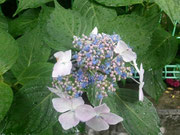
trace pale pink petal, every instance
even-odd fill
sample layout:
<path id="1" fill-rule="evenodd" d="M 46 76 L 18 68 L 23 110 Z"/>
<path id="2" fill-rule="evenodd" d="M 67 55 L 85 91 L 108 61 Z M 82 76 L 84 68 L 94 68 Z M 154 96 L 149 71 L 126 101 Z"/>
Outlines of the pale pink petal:
<path id="1" fill-rule="evenodd" d="M 94 111 L 95 110 L 97 114 L 104 113 L 109 113 L 110 111 L 109 107 L 104 103 L 104 104 L 94 107 Z"/>
<path id="2" fill-rule="evenodd" d="M 67 62 L 71 60 L 71 56 L 72 56 L 71 50 L 67 50 L 69 51 L 65 51 L 64 54 L 63 61 Z"/>
<path id="3" fill-rule="evenodd" d="M 86 122 L 86 125 L 93 129 L 93 130 L 97 131 L 101 131 L 109 129 L 109 125 L 100 117 L 95 117 L 90 120 Z"/>
<path id="4" fill-rule="evenodd" d="M 137 59 L 137 56 L 135 52 L 133 52 L 130 48 L 128 51 L 124 51 L 121 55 L 124 61 L 126 62 L 130 62 Z"/>
<path id="5" fill-rule="evenodd" d="M 142 63 L 141 62 L 140 69 L 140 75 L 139 73 L 140 79 L 139 78 L 140 82 L 143 82 L 144 75 L 144 71 Z"/>
<path id="6" fill-rule="evenodd" d="M 123 121 L 123 118 L 113 113 L 102 113 L 104 114 L 100 114 L 100 115 L 107 123 L 111 125 L 115 125 L 120 122 Z"/>
<path id="7" fill-rule="evenodd" d="M 129 50 L 129 48 L 125 42 L 121 40 L 119 41 L 118 41 L 117 45 L 114 50 L 115 52 L 116 53 L 120 55 L 122 55 L 122 54 L 125 50 L 126 52 L 128 48 Z"/>
<path id="8" fill-rule="evenodd" d="M 72 61 L 68 62 L 64 64 L 61 76 L 65 76 L 70 74 L 71 72 L 72 66 L 72 62 L 70 62 Z"/>
<path id="9" fill-rule="evenodd" d="M 74 112 L 70 111 L 68 112 L 67 112 L 63 114 L 62 113 L 59 117 L 59 121 L 61 124 L 63 128 L 63 129 L 67 130 L 73 127 L 77 126 L 80 121 L 76 118 Z"/>
<path id="10" fill-rule="evenodd" d="M 61 89 L 57 87 L 58 88 L 53 88 L 47 87 L 51 92 L 55 94 L 61 98 L 66 98 L 68 95 L 66 93 L 62 92 L 62 89 Z"/>
<path id="11" fill-rule="evenodd" d="M 79 106 L 84 104 L 84 99 L 83 101 L 82 97 L 78 97 L 80 98 L 75 98 L 71 99 L 72 105 L 72 109 L 75 109 Z"/>
<path id="12" fill-rule="evenodd" d="M 52 76 L 53 77 L 63 76 L 68 75 L 71 73 L 72 66 L 72 62 L 70 61 L 66 63 L 62 63 L 58 61 L 54 66 Z"/>
<path id="13" fill-rule="evenodd" d="M 95 116 L 96 116 L 96 113 L 93 107 L 89 105 L 83 104 L 85 105 L 82 105 L 80 106 L 75 109 L 75 115 L 80 121 L 85 122 L 91 119 Z"/>
<path id="14" fill-rule="evenodd" d="M 141 82 L 139 86 L 139 101 L 143 101 L 144 99 L 143 89 L 142 89 L 144 85 L 144 82 Z"/>
<path id="15" fill-rule="evenodd" d="M 58 51 L 60 52 L 56 52 L 54 55 L 54 57 L 58 60 L 62 59 L 64 52 L 62 51 Z"/>
<path id="16" fill-rule="evenodd" d="M 61 98 L 53 98 L 52 100 L 53 106 L 55 109 L 57 111 L 62 113 L 63 112 L 67 112 L 65 111 L 71 110 L 71 101 L 69 99 Z"/>

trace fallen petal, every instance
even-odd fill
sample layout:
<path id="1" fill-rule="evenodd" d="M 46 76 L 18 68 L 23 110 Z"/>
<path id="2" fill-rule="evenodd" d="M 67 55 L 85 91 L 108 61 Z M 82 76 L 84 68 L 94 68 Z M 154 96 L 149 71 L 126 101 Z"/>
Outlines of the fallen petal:
<path id="1" fill-rule="evenodd" d="M 120 122 L 123 121 L 123 118 L 113 113 L 102 113 L 104 114 L 100 114 L 100 115 L 107 123 L 111 125 L 115 125 Z"/>
<path id="2" fill-rule="evenodd" d="M 97 131 L 101 131 L 109 129 L 109 125 L 100 117 L 95 117 L 90 120 L 86 122 L 86 125 L 93 129 L 93 130 Z"/>
<path id="3" fill-rule="evenodd" d="M 63 114 L 62 113 L 59 117 L 59 121 L 61 124 L 63 128 L 63 129 L 67 130 L 78 125 L 79 123 L 79 121 L 75 116 L 74 112 L 70 111 L 68 112 L 67 112 Z"/>
<path id="4" fill-rule="evenodd" d="M 57 112 L 62 112 L 60 113 L 65 112 L 67 112 L 65 111 L 71 110 L 71 101 L 69 99 L 63 98 L 53 98 L 52 100 L 53 106 Z"/>
<path id="5" fill-rule="evenodd" d="M 75 111 L 75 115 L 80 121 L 85 122 L 91 119 L 96 116 L 96 113 L 93 107 L 89 105 L 83 104 L 85 105 L 82 105 L 76 108 Z"/>

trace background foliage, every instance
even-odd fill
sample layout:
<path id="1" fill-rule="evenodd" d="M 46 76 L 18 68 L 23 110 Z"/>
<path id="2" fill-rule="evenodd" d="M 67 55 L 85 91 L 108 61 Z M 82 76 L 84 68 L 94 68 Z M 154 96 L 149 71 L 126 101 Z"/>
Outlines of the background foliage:
<path id="1" fill-rule="evenodd" d="M 75 129 L 68 131 L 63 131 L 60 125 L 57 121 L 58 113 L 52 107 L 51 101 L 54 95 L 48 91 L 47 86 L 51 86 L 51 74 L 54 62 L 53 53 L 57 51 L 71 49 L 75 50 L 72 45 L 73 35 L 80 36 L 83 34 L 89 34 L 96 25 L 100 32 L 111 34 L 114 32 L 120 35 L 122 39 L 131 46 L 138 56 L 138 63 L 142 62 L 145 68 L 145 84 L 144 89 L 146 93 L 157 101 L 166 87 L 163 81 L 161 72 L 163 67 L 167 64 L 176 63 L 180 60 L 177 54 L 178 48 L 178 41 L 175 37 L 180 36 L 180 15 L 180 0 L 60 0 L 56 1 L 50 0 L 0 0 L 0 134 L 45 134 L 49 135 L 64 134 L 73 134 Z M 109 96 L 105 101 L 114 113 L 118 114 L 124 118 L 123 124 L 128 133 L 134 135 L 156 135 L 160 132 L 159 127 L 159 119 L 155 109 L 150 101 L 146 97 L 143 103 L 137 102 L 138 96 L 136 91 L 126 89 L 118 88 L 116 93 Z M 83 132 L 84 125 L 79 125 L 78 129 Z M 174 26 L 176 26 L 176 32 L 172 35 Z M 93 98 L 88 99 L 93 103 Z"/>

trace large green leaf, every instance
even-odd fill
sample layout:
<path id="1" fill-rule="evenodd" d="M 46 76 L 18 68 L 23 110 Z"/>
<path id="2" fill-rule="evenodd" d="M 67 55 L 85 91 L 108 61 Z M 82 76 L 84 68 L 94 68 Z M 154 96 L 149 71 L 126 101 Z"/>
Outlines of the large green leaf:
<path id="1" fill-rule="evenodd" d="M 141 3 L 144 1 L 142 0 L 96 0 L 97 2 L 107 6 L 119 7 L 120 6 L 126 6 L 136 4 Z"/>
<path id="2" fill-rule="evenodd" d="M 113 112 L 124 118 L 123 122 L 122 122 L 125 128 L 130 135 L 162 135 L 160 134 L 159 126 L 160 122 L 156 111 L 154 107 L 150 101 L 145 97 L 144 101 L 143 102 L 137 101 L 138 99 L 138 92 L 134 91 L 136 90 L 124 89 L 120 89 L 114 94 L 110 95 L 106 98 L 104 100 L 110 108 L 112 112 Z"/>
<path id="3" fill-rule="evenodd" d="M 36 27 L 31 31 L 27 33 L 21 37 L 17 40 L 19 44 L 19 48 L 21 53 L 20 54 L 15 65 L 12 68 L 12 70 L 15 76 L 18 78 L 18 77 L 23 71 L 24 70 L 32 64 L 35 63 L 42 62 L 46 62 L 48 60 L 50 53 L 50 49 L 43 43 L 42 39 L 42 35 L 40 27 Z"/>
<path id="4" fill-rule="evenodd" d="M 48 45 L 54 49 L 59 50 L 64 50 L 71 49 L 73 48 L 72 44 L 73 38 L 74 35 L 79 36 L 80 36 L 84 33 L 85 34 L 89 34 L 92 30 L 93 29 L 90 21 L 86 18 L 85 18 L 79 13 L 75 11 L 65 9 L 58 4 L 56 0 L 55 2 L 55 9 L 51 15 L 51 16 L 48 21 L 47 28 L 47 35 L 45 39 L 46 43 L 48 43 Z"/>
<path id="5" fill-rule="evenodd" d="M 5 30 L 0 29 L 0 75 L 4 73 L 11 68 L 11 67 L 15 62 L 18 56 L 18 47 L 16 42 L 11 35 L 4 31 Z"/>
<path id="6" fill-rule="evenodd" d="M 164 11 L 171 19 L 173 23 L 174 25 L 177 20 L 180 24 L 180 14 L 179 16 L 180 10 L 180 1 L 178 0 L 154 0 L 155 3 L 158 4 L 161 9 L 164 10 Z"/>
<path id="7" fill-rule="evenodd" d="M 152 38 L 151 44 L 146 52 L 144 52 L 144 56 L 139 58 L 139 59 L 143 64 L 146 69 L 158 69 L 162 68 L 167 64 L 171 63 L 174 58 L 176 55 L 178 47 L 178 42 L 175 37 L 172 37 L 170 33 L 167 32 L 163 29 L 159 27 L 154 31 Z"/>
<path id="8" fill-rule="evenodd" d="M 157 70 L 149 71 L 145 72 L 144 83 L 145 81 L 144 89 L 146 92 L 148 94 L 157 101 L 158 101 L 159 98 L 162 94 L 166 88 L 166 86 L 164 82 L 163 83 L 162 74 L 162 70 L 160 69 L 161 70 Z"/>
<path id="9" fill-rule="evenodd" d="M 19 1 L 18 8 L 15 13 L 14 15 L 18 14 L 20 12 L 25 9 L 30 8 L 36 8 L 44 4 L 45 3 L 52 1 L 53 0 L 17 0 Z"/>
<path id="10" fill-rule="evenodd" d="M 93 24 L 89 24 L 93 26 L 91 27 L 98 27 L 98 29 L 102 27 L 105 23 L 114 19 L 117 15 L 115 9 L 108 8 L 103 6 L 96 3 L 92 0 L 75 0 L 73 4 L 73 10 L 75 10 L 81 13 L 81 14 L 87 18 L 90 18 L 91 21 L 89 21 Z"/>
<path id="11" fill-rule="evenodd" d="M 51 78 L 52 70 L 53 70 L 52 67 L 53 69 L 53 64 L 49 63 L 35 63 L 31 65 L 22 72 L 20 76 L 19 74 L 18 81 L 19 83 L 24 84 L 25 84 L 32 80 L 39 78 L 39 79 L 44 77 L 48 77 Z"/>
<path id="12" fill-rule="evenodd" d="M 28 10 L 21 15 L 17 18 L 13 20 L 10 20 L 9 23 L 9 33 L 15 37 L 19 36 L 31 30 L 37 25 L 38 19 L 38 11 L 34 9 L 29 9 L 31 10 Z"/>
<path id="13" fill-rule="evenodd" d="M 3 119 L 10 107 L 13 99 L 13 93 L 10 87 L 6 84 L 2 82 L 0 82 L 0 121 Z"/>
<path id="14" fill-rule="evenodd" d="M 3 132 L 6 134 L 38 134 L 42 132 L 53 125 L 58 121 L 58 115 L 59 115 L 52 106 L 52 99 L 54 94 L 50 92 L 47 88 L 48 84 L 50 86 L 51 83 L 49 79 L 40 79 L 29 82 L 28 84 L 27 84 L 15 94 L 14 103 L 11 108 L 7 116 L 5 127 Z"/>
<path id="15" fill-rule="evenodd" d="M 133 48 L 133 49 L 137 54 L 138 58 L 140 57 L 144 57 L 145 52 L 147 51 L 149 46 L 150 46 L 151 36 L 152 35 L 150 30 L 152 29 L 151 27 L 153 26 L 149 25 L 149 28 L 147 25 L 143 25 L 146 23 L 146 19 L 142 17 L 135 15 L 123 15 L 118 17 L 112 21 L 108 23 L 104 26 L 105 31 L 103 31 L 101 32 L 112 34 L 115 32 L 115 33 L 119 34 L 123 41 L 124 40 L 128 45 L 129 43 L 129 46 Z"/>

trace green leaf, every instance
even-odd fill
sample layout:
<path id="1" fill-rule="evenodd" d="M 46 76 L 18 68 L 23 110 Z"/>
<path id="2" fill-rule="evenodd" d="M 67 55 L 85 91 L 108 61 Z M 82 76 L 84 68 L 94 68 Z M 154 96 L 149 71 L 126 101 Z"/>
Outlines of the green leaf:
<path id="1" fill-rule="evenodd" d="M 4 134 L 38 134 L 42 132 L 53 125 L 58 121 L 58 117 L 59 113 L 54 110 L 52 104 L 53 93 L 50 92 L 46 87 L 51 85 L 51 80 L 47 79 L 43 79 L 33 80 L 27 84 L 15 94 L 14 103 L 11 108 L 7 116 L 6 122 L 4 129 Z"/>
<path id="2" fill-rule="evenodd" d="M 79 36 L 80 36 L 83 34 L 89 34 L 92 30 L 93 29 L 91 23 L 88 19 L 86 19 L 81 15 L 78 12 L 70 10 L 65 9 L 58 4 L 56 0 L 55 2 L 55 9 L 52 13 L 47 25 L 47 35 L 45 38 L 46 43 L 51 47 L 56 50 L 64 50 L 71 49 L 73 48 L 72 44 L 73 38 L 74 35 Z"/>
<path id="3" fill-rule="evenodd" d="M 7 71 L 4 75 L 3 73 L 3 81 L 7 84 L 11 86 L 13 86 L 17 81 L 16 77 L 14 76 L 11 70 Z"/>
<path id="4" fill-rule="evenodd" d="M 26 32 L 27 32 L 31 30 L 37 25 L 38 19 L 38 13 L 39 13 L 38 11 L 34 9 L 31 9 L 24 12 L 24 13 L 17 18 L 13 20 L 10 20 L 9 23 L 9 33 L 15 37 L 22 35 Z"/>
<path id="5" fill-rule="evenodd" d="M 164 82 L 163 83 L 162 74 L 162 70 L 160 69 L 161 70 L 157 70 L 149 71 L 145 72 L 144 79 L 145 84 L 144 87 L 145 92 L 157 101 L 158 101 L 159 98 L 163 93 L 166 88 L 166 86 Z"/>
<path id="6" fill-rule="evenodd" d="M 11 88 L 6 84 L 2 82 L 0 82 L 0 121 L 2 120 L 8 111 L 11 105 L 13 98 L 13 93 Z"/>
<path id="7" fill-rule="evenodd" d="M 0 29 L 0 75 L 1 75 L 11 68 L 11 67 L 15 62 L 18 56 L 18 47 L 16 42 L 11 35 L 4 31 L 5 30 Z"/>
<path id="8" fill-rule="evenodd" d="M 97 93 L 102 90 L 98 90 L 97 87 L 93 86 L 91 86 L 88 88 L 87 88 L 86 92 L 87 90 L 87 95 L 88 99 L 93 106 L 98 106 L 100 102 L 101 101 L 96 98 L 97 97 Z"/>
<path id="9" fill-rule="evenodd" d="M 151 36 L 152 35 L 151 30 L 150 32 L 152 26 L 150 24 L 149 27 L 146 25 L 143 24 L 147 23 L 145 18 L 135 15 L 123 15 L 118 17 L 112 21 L 108 23 L 104 26 L 105 31 L 103 31 L 101 32 L 112 34 L 115 32 L 115 33 L 119 34 L 123 41 L 124 40 L 137 54 L 138 58 L 143 57 L 144 57 L 145 52 L 147 51 L 149 46 L 150 46 Z"/>
<path id="10" fill-rule="evenodd" d="M 0 4 L 4 3 L 6 0 L 0 0 Z"/>
<path id="11" fill-rule="evenodd" d="M 75 0 L 73 4 L 73 10 L 79 11 L 78 12 L 82 15 L 87 18 L 90 18 L 92 23 L 89 25 L 92 25 L 92 27 L 97 27 L 99 29 L 107 22 L 113 20 L 117 15 L 115 9 L 108 8 L 98 4 L 91 0 Z"/>
<path id="12" fill-rule="evenodd" d="M 25 9 L 32 8 L 36 8 L 48 2 L 53 1 L 51 0 L 17 0 L 19 1 L 18 8 L 15 13 L 14 16 L 20 12 Z"/>
<path id="13" fill-rule="evenodd" d="M 137 101 L 138 99 L 138 94 L 135 90 L 125 89 L 120 89 L 116 91 L 118 92 L 111 95 L 110 95 L 106 98 L 103 101 L 110 107 L 111 111 L 117 114 L 123 118 L 124 119 L 122 123 L 128 133 L 132 135 L 158 135 L 158 133 L 160 133 L 159 125 L 160 123 L 158 115 L 152 103 L 145 97 L 143 102 Z"/>
<path id="14" fill-rule="evenodd" d="M 178 0 L 154 0 L 155 3 L 159 5 L 159 6 L 170 18 L 173 23 L 174 25 L 176 21 L 180 23 L 180 14 L 179 16 L 180 10 L 180 1 Z"/>
<path id="15" fill-rule="evenodd" d="M 35 79 L 39 79 L 44 77 L 48 77 L 51 78 L 52 74 L 51 76 L 53 68 L 53 64 L 49 63 L 35 63 L 31 65 L 22 72 L 20 76 L 19 74 L 18 81 L 19 83 L 24 84 L 28 83 L 30 81 Z"/>
<path id="16" fill-rule="evenodd" d="M 162 68 L 167 64 L 171 63 L 174 58 L 175 58 L 178 48 L 178 42 L 175 37 L 172 37 L 171 34 L 170 34 L 163 29 L 159 27 L 158 27 L 153 34 L 151 42 L 151 44 L 146 52 L 144 52 L 144 56 L 139 58 L 139 62 L 140 60 L 142 62 L 145 69 L 158 69 Z"/>
<path id="17" fill-rule="evenodd" d="M 28 67 L 32 64 L 34 63 L 45 62 L 48 60 L 50 53 L 50 49 L 43 43 L 42 39 L 42 35 L 40 27 L 36 26 L 38 27 L 35 28 L 31 31 L 27 33 L 21 37 L 17 40 L 19 44 L 20 52 L 21 52 L 18 58 L 16 63 L 15 64 L 12 68 L 13 74 L 18 78 L 19 75 Z"/>
<path id="18" fill-rule="evenodd" d="M 0 8 L 0 28 L 6 31 L 8 30 L 8 22 L 6 18 L 2 12 Z"/>
<path id="19" fill-rule="evenodd" d="M 107 6 L 119 7 L 122 6 L 126 6 L 136 4 L 141 3 L 144 1 L 142 0 L 95 0 L 99 3 Z"/>

